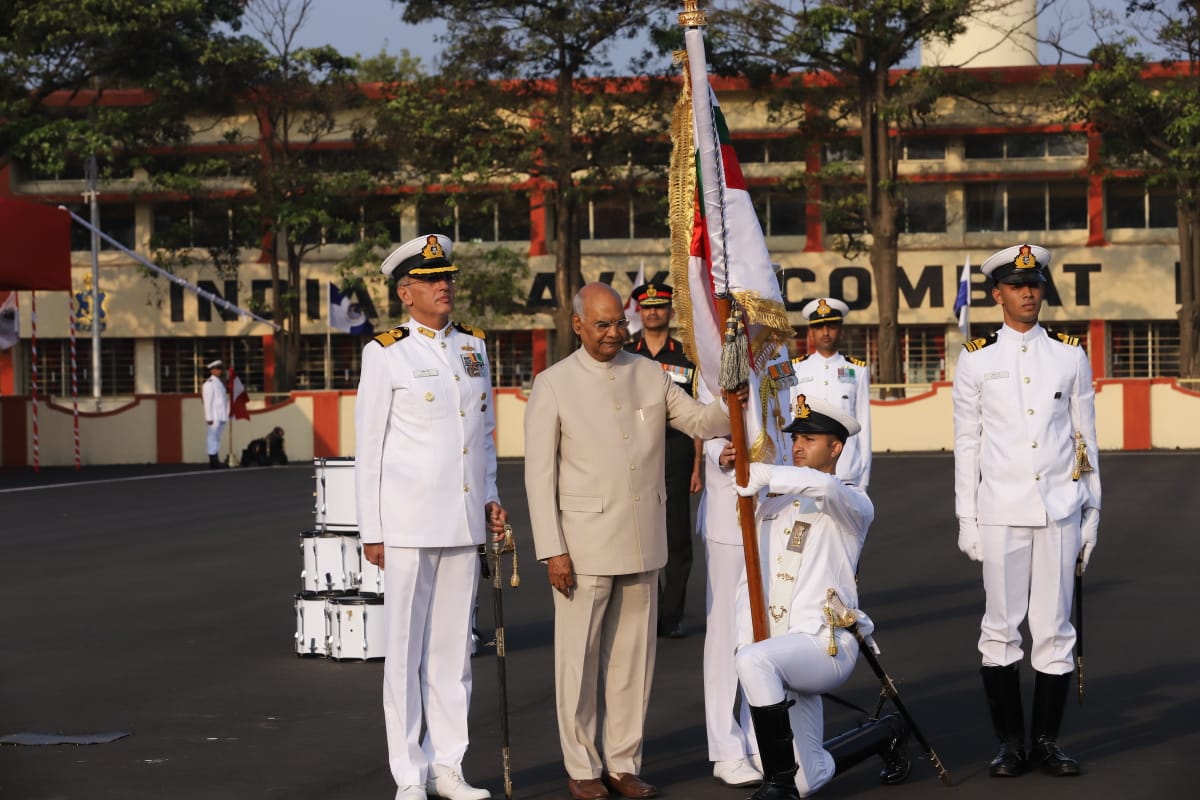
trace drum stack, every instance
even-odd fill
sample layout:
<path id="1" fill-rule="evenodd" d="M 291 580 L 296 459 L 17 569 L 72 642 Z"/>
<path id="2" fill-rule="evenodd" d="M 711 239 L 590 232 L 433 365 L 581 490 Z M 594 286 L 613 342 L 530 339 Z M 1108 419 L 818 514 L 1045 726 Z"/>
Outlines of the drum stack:
<path id="1" fill-rule="evenodd" d="M 384 593 L 384 573 L 365 559 L 357 527 L 354 493 L 354 458 L 316 458 L 315 463 L 315 528 L 300 534 L 302 590 L 294 596 L 296 619 L 295 649 L 298 656 L 364 661 L 383 658 L 385 654 Z"/>

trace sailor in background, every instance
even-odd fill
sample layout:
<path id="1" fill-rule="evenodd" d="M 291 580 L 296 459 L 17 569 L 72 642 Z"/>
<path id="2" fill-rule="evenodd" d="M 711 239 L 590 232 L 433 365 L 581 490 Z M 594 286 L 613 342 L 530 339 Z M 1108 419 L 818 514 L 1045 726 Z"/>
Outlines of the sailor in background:
<path id="1" fill-rule="evenodd" d="M 206 364 L 211 376 L 202 384 L 202 396 L 206 426 L 206 452 L 208 456 L 210 470 L 226 466 L 219 458 L 220 441 L 229 418 L 230 402 L 226 386 L 222 378 L 224 370 L 223 362 L 219 359 Z"/>
<path id="2" fill-rule="evenodd" d="M 397 295 L 409 311 L 410 320 L 375 337 L 364 349 L 355 413 L 356 435 L 355 475 L 357 518 L 366 559 L 385 570 L 387 637 L 383 700 L 390 768 L 398 789 L 396 800 L 424 800 L 428 794 L 455 800 L 481 800 L 491 793 L 468 785 L 462 775 L 462 760 L 468 745 L 468 710 L 471 693 L 471 622 L 480 570 L 478 553 L 489 532 L 502 537 L 507 516 L 499 501 L 496 484 L 495 421 L 491 375 L 482 331 L 451 323 L 457 268 L 450 259 L 451 239 L 431 234 L 406 242 L 384 260 L 381 271 L 395 282 Z"/>
<path id="3" fill-rule="evenodd" d="M 872 458 L 870 407 L 870 370 L 865 360 L 847 356 L 839 352 L 844 319 L 850 313 L 847 304 L 837 298 L 821 298 L 807 303 L 800 312 L 808 321 L 811 341 L 816 350 L 791 360 L 795 379 L 780 407 L 793 407 L 797 396 L 803 394 L 810 400 L 819 399 L 835 405 L 856 420 L 861 427 L 861 433 L 847 441 L 837 468 L 838 475 L 867 492 L 869 482 Z"/>
<path id="4" fill-rule="evenodd" d="M 1074 665 L 1072 655 L 1076 634 L 1071 622 L 1073 580 L 1077 559 L 1084 568 L 1096 543 L 1101 497 L 1097 455 L 1094 394 L 1090 364 L 1077 337 L 1052 333 L 1038 324 L 1051 254 L 1043 247 L 1023 243 L 995 253 L 982 263 L 982 272 L 992 280 L 992 296 L 1003 312 L 1003 326 L 985 337 L 968 341 L 959 357 L 953 384 L 955 444 L 955 499 L 960 549 L 973 560 L 981 562 L 986 601 L 979 642 L 984 688 L 1000 750 L 988 769 L 995 778 L 1021 775 L 1031 764 L 1054 776 L 1079 775 L 1079 764 L 1059 750 L 1057 740 Z M 1035 681 L 1030 734 L 1031 758 L 1027 763 L 1019 672 L 1023 652 L 1020 625 L 1027 615 Z"/>

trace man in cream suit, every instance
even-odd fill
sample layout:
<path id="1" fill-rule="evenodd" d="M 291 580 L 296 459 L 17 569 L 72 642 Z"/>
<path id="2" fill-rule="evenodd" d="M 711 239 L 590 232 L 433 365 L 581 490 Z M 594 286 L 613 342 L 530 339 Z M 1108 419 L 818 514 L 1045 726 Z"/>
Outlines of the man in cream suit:
<path id="1" fill-rule="evenodd" d="M 651 360 L 623 351 L 628 326 L 620 296 L 605 284 L 585 285 L 574 298 L 573 326 L 583 348 L 536 377 L 525 415 L 525 481 L 537 559 L 546 562 L 555 606 L 555 669 L 558 724 L 570 795 L 578 800 L 609 798 L 609 787 L 623 797 L 653 797 L 658 792 L 640 777 L 644 723 L 655 661 L 658 570 L 667 562 L 663 442 L 667 425 L 693 436 L 708 438 L 730 432 L 726 410 L 718 403 L 700 405 Z M 597 719 L 604 717 L 603 754 L 597 746 Z"/>

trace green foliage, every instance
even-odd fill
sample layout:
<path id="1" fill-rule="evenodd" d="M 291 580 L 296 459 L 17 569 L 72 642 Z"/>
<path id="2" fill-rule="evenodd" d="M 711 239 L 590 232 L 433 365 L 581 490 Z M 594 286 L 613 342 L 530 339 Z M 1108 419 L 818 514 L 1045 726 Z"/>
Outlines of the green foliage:
<path id="1" fill-rule="evenodd" d="M 466 253 L 461 249 L 455 251 L 454 260 L 459 269 L 457 283 L 456 318 L 468 323 L 487 328 L 502 319 L 525 311 L 525 280 L 528 276 L 528 264 L 525 256 L 503 247 L 496 247 Z"/>

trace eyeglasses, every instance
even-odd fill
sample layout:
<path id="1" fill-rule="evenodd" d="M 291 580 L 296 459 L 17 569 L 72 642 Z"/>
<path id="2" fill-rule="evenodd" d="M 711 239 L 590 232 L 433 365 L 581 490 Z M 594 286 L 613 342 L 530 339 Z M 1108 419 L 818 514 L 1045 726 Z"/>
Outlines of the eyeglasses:
<path id="1" fill-rule="evenodd" d="M 622 318 L 617 320 L 600 320 L 588 323 L 595 327 L 600 332 L 606 332 L 614 326 L 623 331 L 628 331 L 631 322 L 626 318 Z"/>
<path id="2" fill-rule="evenodd" d="M 398 286 L 405 288 L 422 284 L 431 286 L 440 283 L 446 283 L 453 286 L 456 282 L 456 276 L 452 274 L 434 276 L 429 279 L 411 279 L 401 282 Z"/>

